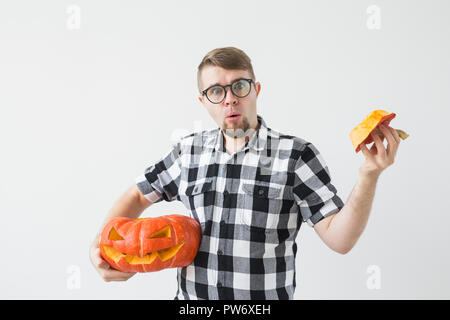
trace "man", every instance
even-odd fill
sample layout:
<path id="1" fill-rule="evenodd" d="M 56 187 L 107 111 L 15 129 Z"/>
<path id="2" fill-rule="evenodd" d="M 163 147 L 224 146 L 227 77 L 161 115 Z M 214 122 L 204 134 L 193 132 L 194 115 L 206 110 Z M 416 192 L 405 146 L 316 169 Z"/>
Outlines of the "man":
<path id="1" fill-rule="evenodd" d="M 178 269 L 178 289 L 175 299 L 293 299 L 295 287 L 295 259 L 297 248 L 295 240 L 302 222 L 308 222 L 327 246 L 338 253 L 345 254 L 353 247 L 363 231 L 367 222 L 378 178 L 381 172 L 393 163 L 400 141 L 397 131 L 390 127 L 380 127 L 388 142 L 386 149 L 378 135 L 373 134 L 374 144 L 370 151 L 365 145 L 361 147 L 365 160 L 359 171 L 359 178 L 345 205 L 337 194 L 336 188 L 332 185 L 329 171 L 322 156 L 313 144 L 300 138 L 279 133 L 269 128 L 256 109 L 256 101 L 262 86 L 256 81 L 250 59 L 243 51 L 232 47 L 214 49 L 206 55 L 198 68 L 199 100 L 219 127 L 188 135 L 176 143 L 170 152 L 158 162 L 147 168 L 132 187 L 115 203 L 106 220 L 116 216 L 139 217 L 142 212 L 154 202 L 181 200 L 191 216 L 201 224 L 202 238 L 198 254 L 191 265 Z M 106 281 L 126 280 L 134 274 L 112 270 L 99 254 L 97 237 L 91 249 L 91 260 Z"/>

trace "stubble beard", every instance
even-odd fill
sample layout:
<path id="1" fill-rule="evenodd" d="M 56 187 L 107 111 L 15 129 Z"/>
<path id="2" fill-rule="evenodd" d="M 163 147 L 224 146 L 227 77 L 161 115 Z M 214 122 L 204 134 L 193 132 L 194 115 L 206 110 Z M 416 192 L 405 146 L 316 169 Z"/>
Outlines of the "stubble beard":
<path id="1" fill-rule="evenodd" d="M 223 123 L 222 130 L 224 134 L 231 138 L 236 139 L 243 138 L 246 136 L 250 136 L 252 132 L 249 132 L 250 127 L 250 123 L 248 121 L 247 117 L 245 117 L 241 115 L 242 119 L 242 120 L 241 124 L 238 123 L 234 124 L 230 124 L 226 122 L 226 119 Z"/>

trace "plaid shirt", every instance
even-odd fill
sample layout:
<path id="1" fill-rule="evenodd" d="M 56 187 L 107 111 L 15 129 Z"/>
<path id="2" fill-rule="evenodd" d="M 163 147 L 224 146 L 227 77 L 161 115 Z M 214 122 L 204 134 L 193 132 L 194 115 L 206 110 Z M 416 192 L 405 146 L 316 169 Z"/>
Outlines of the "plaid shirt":
<path id="1" fill-rule="evenodd" d="M 295 239 L 302 223 L 306 222 L 311 226 L 326 217 L 340 210 L 344 205 L 331 181 L 329 171 L 323 158 L 313 144 L 297 137 L 282 134 L 267 127 L 265 121 L 258 114 L 259 128 L 250 138 L 244 147 L 231 155 L 226 152 L 220 128 L 193 133 L 180 139 L 168 154 L 155 164 L 147 168 L 143 174 L 136 179 L 137 186 L 145 197 L 152 202 L 180 200 L 188 210 L 189 215 L 201 223 L 202 239 L 197 256 L 190 265 L 177 269 L 178 287 L 175 299 L 292 299 L 296 285 L 295 276 L 295 260 L 297 249 Z"/>

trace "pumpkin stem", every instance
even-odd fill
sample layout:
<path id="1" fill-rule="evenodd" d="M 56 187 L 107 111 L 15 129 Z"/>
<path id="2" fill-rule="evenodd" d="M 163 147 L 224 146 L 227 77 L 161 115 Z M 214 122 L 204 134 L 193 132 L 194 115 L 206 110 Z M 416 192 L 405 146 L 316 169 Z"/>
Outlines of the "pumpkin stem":
<path id="1" fill-rule="evenodd" d="M 399 135 L 402 140 L 405 140 L 408 136 L 409 138 L 409 134 L 408 134 L 404 131 L 399 129 L 395 129 Z M 380 131 L 378 125 L 374 130 L 375 133 L 382 138 L 384 137 L 384 134 Z"/>

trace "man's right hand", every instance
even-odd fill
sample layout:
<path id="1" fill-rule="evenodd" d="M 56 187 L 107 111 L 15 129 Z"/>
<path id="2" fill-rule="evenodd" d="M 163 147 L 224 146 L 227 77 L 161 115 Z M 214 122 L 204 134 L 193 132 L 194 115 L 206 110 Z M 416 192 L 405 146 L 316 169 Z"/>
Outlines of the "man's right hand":
<path id="1" fill-rule="evenodd" d="M 135 272 L 130 273 L 124 272 L 119 271 L 112 268 L 108 263 L 108 262 L 103 259 L 100 253 L 100 250 L 97 243 L 94 243 L 90 250 L 90 258 L 92 263 L 97 270 L 101 276 L 106 282 L 115 281 L 125 281 L 132 277 L 132 276 L 136 274 Z"/>
<path id="2" fill-rule="evenodd" d="M 152 203 L 142 195 L 136 184 L 131 185 L 123 195 L 116 201 L 106 217 L 105 222 L 115 217 L 128 217 L 133 219 L 138 218 L 145 209 L 149 207 Z M 92 263 L 104 280 L 108 282 L 111 281 L 125 281 L 137 273 L 135 272 L 129 273 L 116 270 L 111 267 L 102 257 L 100 253 L 99 244 L 100 233 L 99 232 L 90 249 L 90 258 Z"/>

